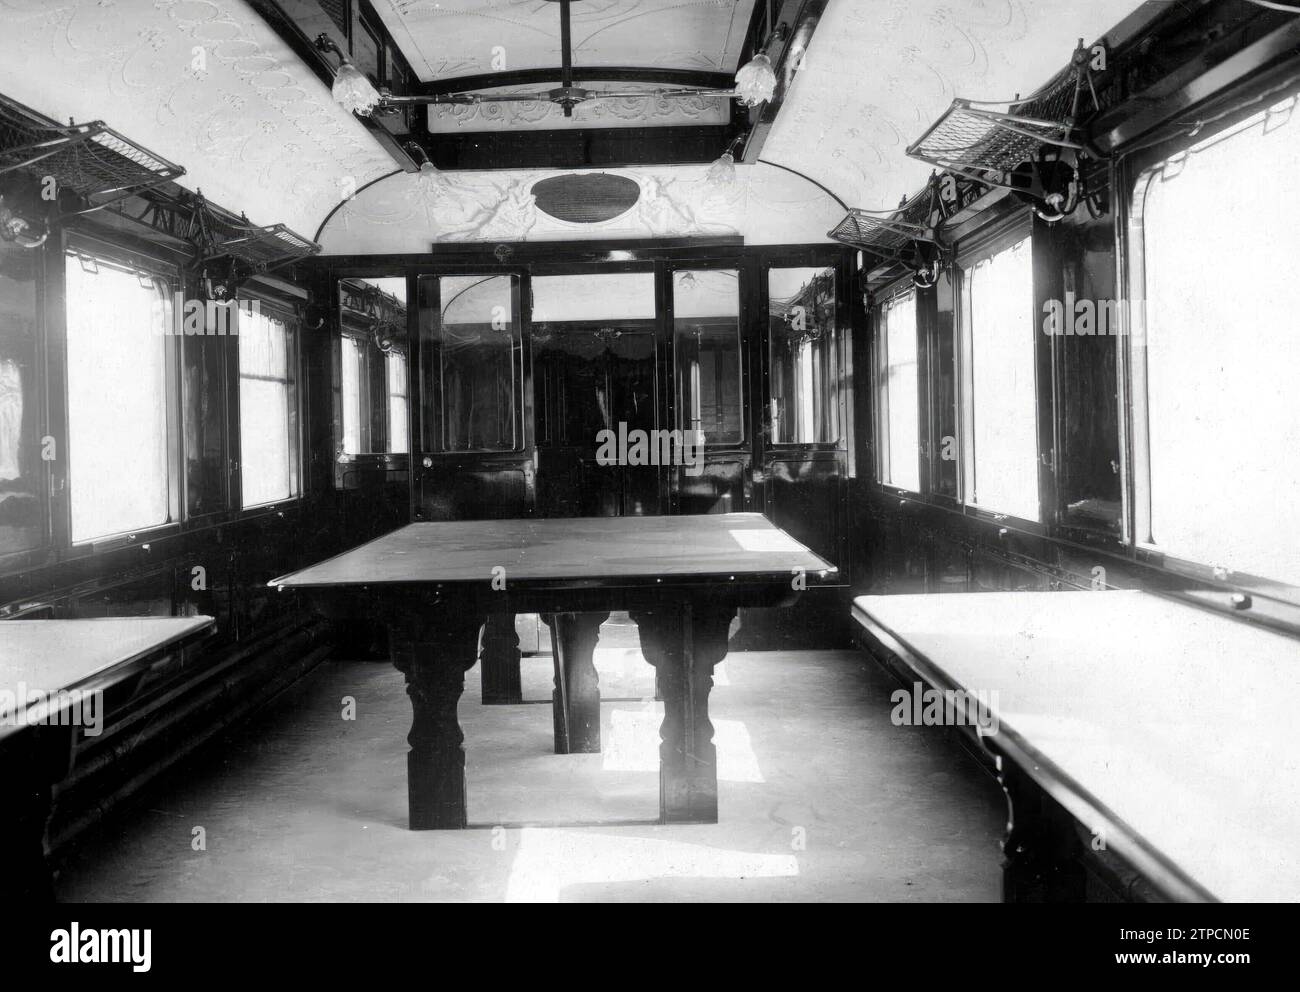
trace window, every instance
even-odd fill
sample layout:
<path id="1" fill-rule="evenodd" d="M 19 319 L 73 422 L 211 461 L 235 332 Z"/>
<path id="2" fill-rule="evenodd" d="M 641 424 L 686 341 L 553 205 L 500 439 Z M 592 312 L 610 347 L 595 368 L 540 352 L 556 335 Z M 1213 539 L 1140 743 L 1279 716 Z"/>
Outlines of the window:
<path id="1" fill-rule="evenodd" d="M 299 496 L 297 365 L 297 336 L 290 324 L 280 318 L 261 312 L 260 302 L 241 306 L 238 320 L 239 381 L 242 506 L 251 507 Z"/>
<path id="2" fill-rule="evenodd" d="M 344 454 L 352 455 L 371 451 L 369 384 L 369 350 L 367 341 L 352 335 L 345 334 L 340 339 L 341 379 L 342 449 Z"/>
<path id="3" fill-rule="evenodd" d="M 883 429 L 880 450 L 880 481 L 915 492 L 920 490 L 919 398 L 918 336 L 915 293 L 908 291 L 886 300 L 880 307 L 877 337 L 878 359 L 878 417 Z"/>
<path id="4" fill-rule="evenodd" d="M 404 356 L 408 347 L 407 284 L 406 277 L 362 278 L 352 277 L 340 280 L 338 288 L 341 337 L 338 346 L 338 379 L 335 385 L 337 451 L 348 459 L 360 455 L 378 455 L 409 450 L 405 417 L 396 428 L 393 419 L 393 367 L 388 356 L 398 353 Z M 403 383 L 400 399 L 405 403 L 406 388 Z M 400 430 L 400 436 L 394 437 L 393 430 Z"/>
<path id="5" fill-rule="evenodd" d="M 388 452 L 393 453 L 409 453 L 408 426 L 408 381 L 407 360 L 405 354 L 395 351 L 386 355 L 386 366 L 389 426 L 388 431 Z"/>
<path id="6" fill-rule="evenodd" d="M 170 286 L 165 279 L 114 265 L 103 259 L 68 256 L 66 267 L 68 426 L 69 479 L 72 541 L 81 542 L 118 535 L 169 521 L 167 337 L 172 319 Z"/>
<path id="7" fill-rule="evenodd" d="M 1040 519 L 1038 480 L 1037 415 L 1034 296 L 1031 240 L 1027 238 L 963 267 L 963 309 L 965 318 L 962 339 L 964 481 L 966 503 L 991 511 L 1033 521 Z"/>
<path id="8" fill-rule="evenodd" d="M 1155 165 L 1138 179 L 1133 205 L 1133 287 L 1136 324 L 1132 338 L 1136 541 L 1179 558 L 1300 586 L 1300 405 L 1294 384 L 1300 349 L 1294 326 L 1300 307 L 1300 283 L 1293 274 L 1300 261 L 1300 121 L 1294 96 Z"/>
<path id="9" fill-rule="evenodd" d="M 517 289 L 515 276 L 425 276 L 420 279 L 422 333 L 426 339 L 424 378 L 433 401 L 425 406 L 425 433 L 428 450 L 447 452 L 463 451 L 514 450 L 520 442 L 517 399 L 520 388 L 521 335 L 516 303 Z"/>
<path id="10" fill-rule="evenodd" d="M 0 241 L 0 555 L 35 548 L 42 542 L 41 461 L 39 421 L 40 403 L 36 382 L 38 273 L 43 255 L 40 251 L 24 249 L 13 243 Z"/>
<path id="11" fill-rule="evenodd" d="M 841 442 L 839 405 L 841 378 L 839 332 L 836 320 L 836 289 L 834 268 L 771 268 L 768 274 L 770 344 L 771 434 L 774 444 L 833 443 Z"/>
<path id="12" fill-rule="evenodd" d="M 678 395 L 676 404 L 678 430 L 703 431 L 706 444 L 737 444 L 744 440 L 742 417 L 739 306 L 739 276 L 736 270 L 695 270 L 674 272 L 673 287 L 674 349 Z"/>

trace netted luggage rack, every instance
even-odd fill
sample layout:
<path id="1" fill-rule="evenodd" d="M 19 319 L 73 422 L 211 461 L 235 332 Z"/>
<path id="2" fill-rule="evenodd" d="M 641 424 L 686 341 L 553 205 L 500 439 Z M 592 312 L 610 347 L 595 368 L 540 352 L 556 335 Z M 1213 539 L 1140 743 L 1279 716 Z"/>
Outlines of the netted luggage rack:
<path id="1" fill-rule="evenodd" d="M 874 211 L 850 207 L 847 214 L 827 235 L 836 241 L 870 253 L 889 265 L 904 265 L 912 270 L 918 285 L 926 286 L 937 271 L 936 264 L 944 249 L 937 227 L 947 215 L 940 198 L 937 177 L 932 175 L 925 189 L 892 211 Z"/>
<path id="2" fill-rule="evenodd" d="M 945 114 L 906 150 L 908 155 L 960 175 L 989 185 L 1024 192 L 1036 177 L 1033 170 L 1048 151 L 1055 160 L 1064 154 L 1086 150 L 1077 133 L 1082 113 L 1099 110 L 1099 101 L 1090 66 L 1090 52 L 1080 41 L 1069 66 L 1031 97 L 1002 102 L 983 102 L 957 98 Z"/>
<path id="3" fill-rule="evenodd" d="M 24 170 L 40 179 L 51 177 L 59 190 L 69 189 L 81 196 L 88 205 L 68 213 L 74 215 L 100 209 L 126 197 L 174 180 L 186 171 L 98 121 L 87 124 L 61 126 L 0 94 L 0 175 Z M 92 198 L 108 195 L 109 199 L 96 201 Z"/>
<path id="4" fill-rule="evenodd" d="M 209 217 L 210 230 L 214 235 L 209 257 L 232 256 L 257 271 L 263 271 L 319 253 L 321 245 L 296 233 L 282 224 L 260 227 L 235 224 L 216 217 Z"/>

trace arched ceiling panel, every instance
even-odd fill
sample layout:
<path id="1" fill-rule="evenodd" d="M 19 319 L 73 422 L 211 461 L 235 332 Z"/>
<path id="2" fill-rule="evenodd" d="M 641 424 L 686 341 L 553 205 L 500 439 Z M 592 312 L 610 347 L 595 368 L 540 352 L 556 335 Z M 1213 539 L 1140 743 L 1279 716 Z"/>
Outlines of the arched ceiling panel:
<path id="1" fill-rule="evenodd" d="M 942 115 L 955 97 L 995 101 L 1029 95 L 1066 65 L 1080 37 L 1089 45 L 1141 5 L 1133 0 L 832 0 L 819 24 L 784 106 L 763 149 L 762 158 L 793 168 L 818 181 L 854 207 L 886 210 L 920 189 L 933 167 L 906 156 L 905 149 Z"/>
<path id="2" fill-rule="evenodd" d="M 353 116 L 334 103 L 328 89 L 243 0 L 23 0 L 0 0 L 0 18 L 6 34 L 0 89 L 11 98 L 61 122 L 100 120 L 188 171 L 180 184 L 227 208 L 244 212 L 256 224 L 284 223 L 308 238 L 339 199 L 393 168 L 393 161 Z"/>

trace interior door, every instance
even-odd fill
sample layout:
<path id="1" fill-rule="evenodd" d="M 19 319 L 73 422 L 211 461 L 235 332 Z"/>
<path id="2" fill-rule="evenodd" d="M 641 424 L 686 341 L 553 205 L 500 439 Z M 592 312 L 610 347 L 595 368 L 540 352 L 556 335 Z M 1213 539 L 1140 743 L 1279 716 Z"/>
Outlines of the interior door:
<path id="1" fill-rule="evenodd" d="M 534 275 L 532 279 L 531 351 L 536 429 L 538 513 L 544 516 L 651 515 L 664 512 L 663 487 L 664 470 L 655 441 L 659 424 L 660 391 L 656 378 L 658 345 L 654 271 L 649 267 L 628 270 Z"/>

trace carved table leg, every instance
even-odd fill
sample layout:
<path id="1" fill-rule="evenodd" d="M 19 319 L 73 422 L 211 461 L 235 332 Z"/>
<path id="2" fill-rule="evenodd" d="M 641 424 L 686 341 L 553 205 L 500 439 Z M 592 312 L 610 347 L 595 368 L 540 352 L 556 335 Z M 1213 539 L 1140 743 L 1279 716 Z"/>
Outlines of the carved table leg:
<path id="1" fill-rule="evenodd" d="M 600 729 L 600 698 L 598 676 L 592 659 L 601 624 L 610 616 L 606 613 L 564 613 L 548 615 L 547 622 L 551 626 L 555 672 L 555 686 L 553 701 L 556 754 L 599 753 L 601 748 Z"/>
<path id="2" fill-rule="evenodd" d="M 485 705 L 519 704 L 523 702 L 520 670 L 521 654 L 518 637 L 514 623 L 514 614 L 504 613 L 490 615 L 483 629 L 480 653 L 481 671 L 482 701 Z"/>
<path id="3" fill-rule="evenodd" d="M 1080 902 L 1086 899 L 1086 881 L 1082 866 L 1075 854 L 1077 842 L 1069 815 L 1052 804 L 1005 756 L 997 754 L 998 778 L 1008 802 L 1008 823 L 1003 843 L 1003 901 L 1009 903 L 1037 903 Z"/>
<path id="4" fill-rule="evenodd" d="M 657 681 L 664 697 L 664 718 L 660 732 L 660 820 L 664 823 L 717 823 L 717 786 L 716 751 L 713 741 L 714 729 L 708 715 L 708 698 L 713 682 L 713 669 L 726 656 L 729 627 L 735 608 L 684 604 L 631 614 L 638 625 L 643 654 L 656 669 Z"/>
<path id="5" fill-rule="evenodd" d="M 467 826 L 464 737 L 455 711 L 464 687 L 464 673 L 474 665 L 482 618 L 469 614 L 458 616 L 449 612 L 414 623 L 395 623 L 390 638 L 394 666 L 404 673 L 414 718 L 408 738 L 408 796 L 410 829 L 455 829 Z"/>

